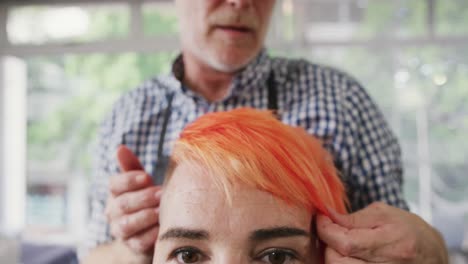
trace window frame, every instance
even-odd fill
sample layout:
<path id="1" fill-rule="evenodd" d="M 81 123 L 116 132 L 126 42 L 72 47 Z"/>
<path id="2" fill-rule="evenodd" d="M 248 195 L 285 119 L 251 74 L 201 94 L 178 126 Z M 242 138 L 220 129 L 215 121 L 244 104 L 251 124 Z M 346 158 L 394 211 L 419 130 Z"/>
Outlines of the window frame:
<path id="1" fill-rule="evenodd" d="M 4 86 L 5 84 L 5 78 L 4 74 L 5 68 L 4 64 L 5 54 L 5 48 L 7 41 L 6 27 L 0 27 L 0 227 L 4 228 L 8 220 L 6 218 L 7 215 L 6 210 L 6 198 L 5 191 L 7 184 L 7 180 L 5 176 L 5 146 L 5 130 L 6 130 L 4 114 L 4 103 L 6 99 Z M 0 24 L 6 24 L 6 9 L 0 7 Z M 0 232 L 6 232 L 6 230 L 0 229 Z"/>
<path id="2" fill-rule="evenodd" d="M 72 42 L 35 45 L 27 44 L 11 44 L 6 38 L 4 45 L 3 53 L 13 56 L 26 57 L 45 55 L 57 55 L 67 53 L 81 54 L 82 53 L 113 53 L 136 52 L 165 52 L 174 50 L 174 47 L 179 47 L 180 45 L 177 37 L 166 37 L 160 36 L 156 37 L 146 36 L 143 34 L 142 21 L 142 13 L 141 9 L 144 3 L 158 3 L 171 2 L 171 0 L 98 0 L 94 1 L 86 0 L 22 0 L 12 1 L 10 0 L 0 4 L 0 9 L 8 9 L 14 7 L 30 5 L 42 5 L 46 6 L 57 5 L 97 4 L 114 3 L 127 4 L 130 10 L 130 34 L 125 38 L 114 40 L 105 40 L 83 43 Z M 346 40 L 332 41 L 322 40 L 306 41 L 302 39 L 295 46 L 300 48 L 317 47 L 325 46 L 328 47 L 350 47 L 354 46 L 367 47 L 383 47 L 387 48 L 413 46 L 429 45 L 442 46 L 458 46 L 467 45 L 468 41 L 468 33 L 463 36 L 439 36 L 435 35 L 434 26 L 435 22 L 434 14 L 435 0 L 426 0 L 429 6 L 426 18 L 429 34 L 426 36 L 410 37 L 402 39 L 393 37 L 385 38 L 377 38 L 357 40 Z M 276 43 L 268 45 L 269 48 L 280 49 L 287 49 L 291 47 L 290 43 L 274 41 Z M 324 0 L 295 0 L 298 2 L 308 1 L 312 4 Z M 304 12 L 298 12 L 298 20 L 303 21 Z M 159 45 L 153 45 L 156 41 Z M 2 23 L 7 22 L 2 19 Z"/>

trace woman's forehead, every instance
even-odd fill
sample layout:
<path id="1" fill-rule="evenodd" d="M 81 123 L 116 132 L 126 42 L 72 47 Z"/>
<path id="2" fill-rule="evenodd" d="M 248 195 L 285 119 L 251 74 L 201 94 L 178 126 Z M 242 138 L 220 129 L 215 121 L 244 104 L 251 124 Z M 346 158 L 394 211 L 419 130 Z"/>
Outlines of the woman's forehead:
<path id="1" fill-rule="evenodd" d="M 304 209 L 289 205 L 268 193 L 243 185 L 234 185 L 228 190 L 230 194 L 226 196 L 226 191 L 214 184 L 204 170 L 187 165 L 182 164 L 175 169 L 170 180 L 166 186 L 161 204 L 160 223 L 162 228 L 172 225 L 178 225 L 184 227 L 211 229 L 219 227 L 222 222 L 226 232 L 238 231 L 240 227 L 250 229 L 280 226 L 288 226 L 305 229 L 309 229 L 312 217 L 312 213 Z"/>

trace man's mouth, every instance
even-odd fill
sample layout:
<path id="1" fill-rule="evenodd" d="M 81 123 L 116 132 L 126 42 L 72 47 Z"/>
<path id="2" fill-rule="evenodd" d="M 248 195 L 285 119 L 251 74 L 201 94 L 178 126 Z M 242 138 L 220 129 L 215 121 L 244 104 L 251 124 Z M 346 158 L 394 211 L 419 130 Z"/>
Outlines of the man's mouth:
<path id="1" fill-rule="evenodd" d="M 251 28 L 242 26 L 226 25 L 218 25 L 217 28 L 228 32 L 237 33 L 251 33 L 253 30 Z"/>

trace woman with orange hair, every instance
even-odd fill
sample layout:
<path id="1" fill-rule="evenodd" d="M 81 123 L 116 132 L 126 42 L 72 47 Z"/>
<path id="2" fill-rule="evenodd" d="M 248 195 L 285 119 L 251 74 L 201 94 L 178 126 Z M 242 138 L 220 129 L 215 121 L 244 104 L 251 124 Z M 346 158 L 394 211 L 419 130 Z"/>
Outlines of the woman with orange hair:
<path id="1" fill-rule="evenodd" d="M 320 263 L 322 253 L 314 231 L 313 218 L 319 212 L 329 216 L 329 208 L 341 213 L 346 213 L 346 197 L 343 185 L 336 173 L 331 157 L 324 149 L 319 141 L 308 135 L 305 131 L 282 124 L 269 112 L 243 108 L 235 110 L 204 115 L 186 128 L 175 145 L 169 170 L 164 185 L 164 191 L 159 210 L 159 235 L 156 243 L 153 263 L 264 263 L 279 264 L 302 263 Z"/>

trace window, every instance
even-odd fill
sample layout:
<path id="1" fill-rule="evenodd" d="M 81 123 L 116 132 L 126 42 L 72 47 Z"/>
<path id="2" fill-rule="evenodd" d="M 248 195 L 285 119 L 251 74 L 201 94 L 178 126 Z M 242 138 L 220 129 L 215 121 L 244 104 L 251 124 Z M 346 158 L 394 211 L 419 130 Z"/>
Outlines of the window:
<path id="1" fill-rule="evenodd" d="M 122 4 L 108 4 L 78 5 L 59 5 L 49 6 L 45 5 L 21 6 L 9 8 L 8 15 L 7 31 L 10 43 L 15 44 L 39 44 L 58 42 L 85 42 L 116 38 L 122 38 L 129 34 L 130 14 L 126 5 Z"/>
<path id="2" fill-rule="evenodd" d="M 176 56 L 178 44 L 169 38 L 167 48 L 153 50 L 136 47 L 131 44 L 146 42 L 150 46 L 160 37 L 177 35 L 177 26 L 172 2 L 148 2 L 135 6 L 129 3 L 109 4 L 97 4 L 32 5 L 8 6 L 7 26 L 9 54 L 15 56 L 14 62 L 22 68 L 21 74 L 15 74 L 15 81 L 22 84 L 24 112 L 15 112 L 18 107 L 15 100 L 6 106 L 15 106 L 6 112 L 21 115 L 17 123 L 23 123 L 25 135 L 20 135 L 17 141 L 26 143 L 24 156 L 16 155 L 16 160 L 21 160 L 26 164 L 25 171 L 14 170 L 19 179 L 23 178 L 26 191 L 24 216 L 25 230 L 23 235 L 26 239 L 35 241 L 74 244 L 83 233 L 87 214 L 87 190 L 90 178 L 91 160 L 97 126 L 119 95 L 154 75 L 168 73 L 172 59 Z M 5 98 L 10 97 L 15 89 L 10 82 L 5 81 Z M 146 28 L 140 36 L 130 31 L 136 24 Z M 108 47 L 112 47 L 121 42 L 118 52 L 106 52 Z M 6 129 L 5 137 L 15 133 L 15 129 Z M 134 17 L 130 15 L 135 10 L 142 11 Z M 12 69 L 12 59 L 5 68 Z M 68 23 L 57 23 L 64 18 Z M 10 69 L 5 75 L 12 75 Z M 7 170 L 12 166 L 4 166 Z"/>
<path id="3" fill-rule="evenodd" d="M 177 21 L 175 8 L 173 2 L 169 1 L 165 2 L 148 2 L 143 4 L 141 8 L 143 15 L 143 30 L 145 35 L 154 36 L 176 36 L 178 32 L 178 21 Z"/>
<path id="4" fill-rule="evenodd" d="M 468 133 L 468 80 L 468 2 L 463 0 L 446 1 L 438 0 L 393 1 L 377 0 L 280 0 L 277 4 L 268 41 L 272 54 L 294 57 L 304 57 L 315 62 L 335 66 L 352 74 L 365 86 L 383 111 L 402 144 L 405 170 L 405 193 L 413 210 L 434 224 L 446 234 L 451 234 L 447 241 L 450 246 L 460 247 L 466 236 L 460 231 L 466 226 L 468 211 L 468 181 L 466 175 L 468 168 L 468 143 L 465 138 Z M 1 17 L 8 39 L 0 43 L 0 56 L 16 57 L 15 64 L 23 70 L 14 77 L 24 86 L 26 110 L 16 115 L 27 124 L 23 137 L 27 145 L 24 160 L 27 170 L 14 177 L 25 176 L 27 189 L 25 218 L 26 228 L 25 235 L 33 239 L 74 243 L 82 232 L 86 215 L 86 192 L 90 175 L 90 159 L 97 125 L 119 95 L 151 76 L 168 72 L 171 62 L 178 50 L 178 25 L 172 1 L 96 1 L 83 4 L 76 1 L 55 1 L 32 5 L 22 4 L 0 4 L 8 12 Z M 4 82 L 4 92 L 12 91 L 10 82 Z M 3 124 L 4 137 L 13 131 Z"/>
<path id="5" fill-rule="evenodd" d="M 27 70 L 27 98 L 28 102 L 27 121 L 27 181 L 26 224 L 30 235 L 34 237 L 44 232 L 65 233 L 73 231 L 76 236 L 85 233 L 79 227 L 84 227 L 87 211 L 85 206 L 87 183 L 90 178 L 91 160 L 94 144 L 94 137 L 100 121 L 121 93 L 134 87 L 144 80 L 155 74 L 168 72 L 170 62 L 175 53 L 149 53 L 91 54 L 47 56 L 31 57 L 24 60 Z"/>

